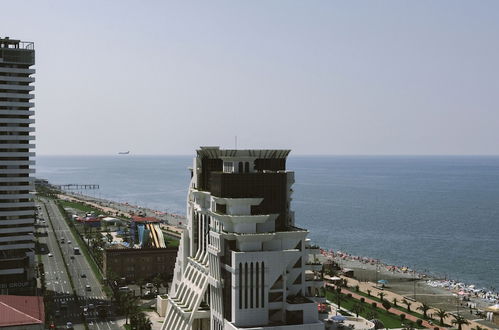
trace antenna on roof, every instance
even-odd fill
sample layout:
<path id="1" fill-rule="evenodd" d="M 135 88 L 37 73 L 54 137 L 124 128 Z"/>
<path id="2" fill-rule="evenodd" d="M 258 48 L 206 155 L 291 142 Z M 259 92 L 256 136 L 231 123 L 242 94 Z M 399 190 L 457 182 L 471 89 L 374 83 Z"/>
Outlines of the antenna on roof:
<path id="1" fill-rule="evenodd" d="M 235 137 L 235 148 L 237 151 L 237 134 Z"/>

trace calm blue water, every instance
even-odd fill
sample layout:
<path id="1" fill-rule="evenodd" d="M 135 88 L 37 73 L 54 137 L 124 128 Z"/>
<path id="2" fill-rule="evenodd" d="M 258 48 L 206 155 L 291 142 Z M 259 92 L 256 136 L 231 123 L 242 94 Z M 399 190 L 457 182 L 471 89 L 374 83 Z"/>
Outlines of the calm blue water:
<path id="1" fill-rule="evenodd" d="M 309 229 L 311 238 L 323 247 L 343 250 L 353 254 L 378 258 L 388 263 L 405 265 L 462 281 L 490 288 L 499 288 L 499 157 L 378 157 L 319 156 L 315 157 L 289 157 L 288 169 L 296 171 L 293 201 L 297 225 Z M 131 203 L 170 212 L 184 214 L 189 174 L 187 169 L 192 163 L 190 156 L 120 156 L 98 157 L 38 156 L 37 161 L 37 177 L 49 179 L 52 183 L 94 183 L 102 185 L 99 192 L 88 192 L 89 195 Z"/>

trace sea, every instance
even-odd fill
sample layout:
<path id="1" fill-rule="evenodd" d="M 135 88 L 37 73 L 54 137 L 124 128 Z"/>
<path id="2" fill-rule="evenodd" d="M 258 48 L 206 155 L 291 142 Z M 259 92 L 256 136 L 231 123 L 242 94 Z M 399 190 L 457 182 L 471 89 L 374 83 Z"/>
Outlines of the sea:
<path id="1" fill-rule="evenodd" d="M 383 263 L 404 266 L 442 278 L 447 278 L 493 290 L 499 290 L 499 157 L 493 156 L 289 156 L 286 168 L 296 172 L 292 204 L 296 217 L 296 225 L 310 230 L 309 237 L 323 248 L 343 251 L 355 255 L 380 259 Z M 114 156 L 37 156 L 36 177 L 47 179 L 54 184 L 98 184 L 101 189 L 78 191 L 89 196 L 109 199 L 182 215 L 185 214 L 187 190 L 190 178 L 188 167 L 192 166 L 192 156 L 151 156 L 118 155 Z"/>

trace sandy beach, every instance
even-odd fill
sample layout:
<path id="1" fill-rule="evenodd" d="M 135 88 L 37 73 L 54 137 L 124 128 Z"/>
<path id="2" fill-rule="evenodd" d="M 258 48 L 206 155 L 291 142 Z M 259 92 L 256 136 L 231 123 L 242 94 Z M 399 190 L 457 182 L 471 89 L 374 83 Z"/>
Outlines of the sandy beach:
<path id="1" fill-rule="evenodd" d="M 401 302 L 404 298 L 412 302 L 411 310 L 416 310 L 422 301 L 434 308 L 440 308 L 445 310 L 450 313 L 458 313 L 471 321 L 470 325 L 462 328 L 464 329 L 471 329 L 477 325 L 493 329 L 499 329 L 493 323 L 481 320 L 476 311 L 483 310 L 494 303 L 493 301 L 480 298 L 473 295 L 466 296 L 470 299 L 462 300 L 463 296 L 458 295 L 458 290 L 451 290 L 447 288 L 431 286 L 427 283 L 436 280 L 422 274 L 416 273 L 409 270 L 406 272 L 401 271 L 404 267 L 395 268 L 377 262 L 367 263 L 356 259 L 359 257 L 347 258 L 336 256 L 332 259 L 343 269 L 350 269 L 354 271 L 354 278 L 342 277 L 348 281 L 348 286 L 352 288 L 359 284 L 360 291 L 367 293 L 369 289 L 374 297 L 382 291 L 386 294 L 386 298 L 391 301 L 394 298 Z M 324 252 L 320 257 L 322 262 L 332 258 Z M 382 288 L 378 282 L 380 280 L 384 280 L 388 282 L 386 286 Z M 449 325 L 452 318 L 448 318 Z M 469 308 L 470 304 L 474 308 Z"/>
<path id="2" fill-rule="evenodd" d="M 477 314 L 477 310 L 482 310 L 494 303 L 494 300 L 487 300 L 469 294 L 469 301 L 463 301 L 463 297 L 458 295 L 458 290 L 428 285 L 429 281 L 439 281 L 424 274 L 418 273 L 404 267 L 386 265 L 377 260 L 354 256 L 344 253 L 333 253 L 323 250 L 319 258 L 321 262 L 332 259 L 343 269 L 350 269 L 354 271 L 354 278 L 345 278 L 348 282 L 348 286 L 352 288 L 358 285 L 363 292 L 370 290 L 374 297 L 383 290 L 388 300 L 395 298 L 399 301 L 406 299 L 411 300 L 413 304 L 411 309 L 415 311 L 422 301 L 434 308 L 441 308 L 451 313 L 458 313 L 471 321 L 470 326 L 464 326 L 463 329 L 471 329 L 477 325 L 493 329 L 499 329 L 490 322 L 482 321 Z M 78 201 L 83 201 L 90 205 L 101 209 L 108 214 L 122 213 L 126 217 L 130 217 L 131 213 L 143 212 L 145 216 L 154 216 L 164 221 L 164 225 L 170 230 L 180 233 L 179 224 L 186 220 L 183 216 L 169 214 L 137 206 L 100 199 L 91 198 L 87 196 L 59 195 L 60 198 Z M 384 280 L 389 283 L 383 288 L 376 283 L 380 280 Z M 469 308 L 468 304 L 472 304 L 473 308 Z M 451 318 L 447 318 L 450 325 Z M 480 320 L 480 323 L 473 322 Z M 496 294 L 493 298 L 497 298 Z"/>

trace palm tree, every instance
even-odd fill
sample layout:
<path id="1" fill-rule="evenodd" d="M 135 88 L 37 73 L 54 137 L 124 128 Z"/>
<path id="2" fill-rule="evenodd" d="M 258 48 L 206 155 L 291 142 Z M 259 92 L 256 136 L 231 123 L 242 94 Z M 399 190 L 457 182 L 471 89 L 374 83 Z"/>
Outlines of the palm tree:
<path id="1" fill-rule="evenodd" d="M 357 303 L 352 306 L 352 310 L 351 311 L 356 314 L 357 319 L 358 318 L 360 313 L 362 313 L 364 310 L 364 308 L 362 304 L 361 303 Z"/>
<path id="2" fill-rule="evenodd" d="M 120 301 L 121 308 L 125 315 L 126 324 L 128 324 L 128 320 L 130 316 L 135 315 L 135 314 L 138 310 L 138 303 L 139 299 L 133 295 L 131 294 L 127 294 L 122 296 L 122 300 L 121 298 Z"/>
<path id="3" fill-rule="evenodd" d="M 383 292 L 379 292 L 378 295 L 379 296 L 381 301 L 383 302 L 384 298 L 385 295 L 387 295 Z"/>
<path id="4" fill-rule="evenodd" d="M 419 310 L 423 312 L 424 318 L 427 318 L 427 311 L 432 308 L 426 304 L 427 303 L 423 303 L 425 302 L 421 303 L 421 305 L 417 307 L 417 310 Z"/>
<path id="5" fill-rule="evenodd" d="M 397 307 L 397 303 L 399 302 L 397 298 L 395 296 L 392 301 L 393 305 L 393 306 Z"/>
<path id="6" fill-rule="evenodd" d="M 413 304 L 406 299 L 404 299 L 403 298 L 402 303 L 407 306 L 407 310 L 410 311 L 410 306 Z"/>
<path id="7" fill-rule="evenodd" d="M 449 316 L 449 314 L 446 310 L 439 308 L 438 308 L 434 314 L 438 317 L 440 318 L 440 325 L 443 326 L 444 326 L 444 319 Z"/>
<path id="8" fill-rule="evenodd" d="M 454 324 L 458 326 L 458 330 L 462 330 L 462 325 L 469 325 L 469 321 L 460 315 L 458 315 L 460 314 L 454 315 L 452 316 L 456 319 L 452 320 L 452 324 Z"/>
<path id="9" fill-rule="evenodd" d="M 336 296 L 338 309 L 341 309 L 341 302 L 343 299 L 343 297 L 341 295 L 341 288 L 337 287 L 336 290 Z"/>

